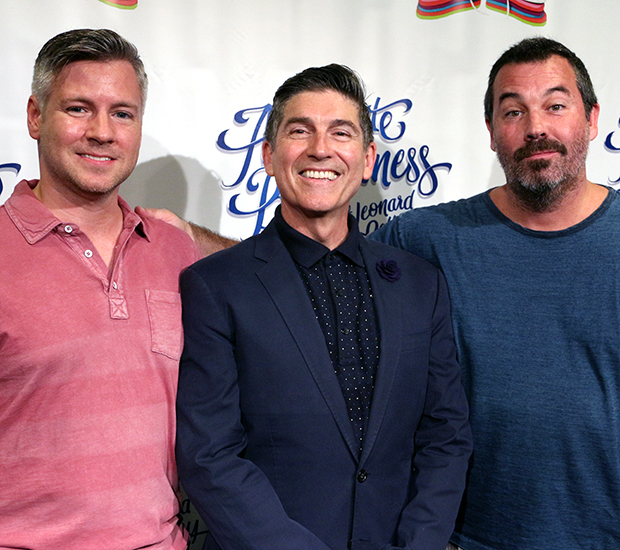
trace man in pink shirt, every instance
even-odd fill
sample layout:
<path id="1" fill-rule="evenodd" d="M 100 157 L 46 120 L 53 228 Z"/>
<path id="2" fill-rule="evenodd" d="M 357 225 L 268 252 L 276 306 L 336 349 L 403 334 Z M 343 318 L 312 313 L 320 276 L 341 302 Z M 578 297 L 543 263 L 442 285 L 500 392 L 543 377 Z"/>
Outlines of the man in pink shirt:
<path id="1" fill-rule="evenodd" d="M 178 274 L 200 256 L 189 235 L 161 221 L 140 217 L 118 196 L 118 188 L 137 165 L 148 77 L 135 47 L 111 30 L 74 30 L 55 36 L 42 49 L 36 61 L 32 90 L 27 109 L 29 134 L 38 142 L 41 180 L 21 181 L 0 212 L 0 549 L 71 550 L 181 549 L 187 545 L 178 522 L 177 476 L 174 455 L 176 385 L 182 338 Z"/>

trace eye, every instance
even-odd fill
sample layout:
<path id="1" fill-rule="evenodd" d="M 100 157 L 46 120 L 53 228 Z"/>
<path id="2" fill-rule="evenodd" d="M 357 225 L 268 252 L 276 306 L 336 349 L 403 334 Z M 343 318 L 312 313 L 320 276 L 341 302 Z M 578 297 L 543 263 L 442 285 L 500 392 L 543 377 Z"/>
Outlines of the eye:
<path id="1" fill-rule="evenodd" d="M 132 119 L 133 117 L 133 115 L 131 113 L 123 111 L 119 111 L 113 115 L 117 118 L 124 119 Z"/>
<path id="2" fill-rule="evenodd" d="M 82 113 L 86 112 L 86 109 L 84 107 L 80 106 L 70 106 L 68 107 L 67 107 L 66 111 L 70 113 Z"/>
<path id="3" fill-rule="evenodd" d="M 295 127 L 290 129 L 289 128 L 288 135 L 292 138 L 302 138 L 306 137 L 309 133 L 307 128 L 301 127 Z"/>
<path id="4" fill-rule="evenodd" d="M 550 107 L 551 112 L 552 111 L 559 111 L 564 109 L 564 105 L 562 104 L 555 104 Z"/>

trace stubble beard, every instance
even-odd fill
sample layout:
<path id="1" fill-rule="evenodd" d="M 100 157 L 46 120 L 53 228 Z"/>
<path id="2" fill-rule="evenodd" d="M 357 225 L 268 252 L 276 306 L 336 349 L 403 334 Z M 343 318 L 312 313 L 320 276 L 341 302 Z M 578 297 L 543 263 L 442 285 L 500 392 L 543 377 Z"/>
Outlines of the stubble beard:
<path id="1" fill-rule="evenodd" d="M 40 148 L 41 158 L 45 160 L 45 165 L 49 173 L 55 181 L 63 182 L 63 187 L 75 196 L 79 196 L 87 200 L 91 201 L 106 197 L 112 193 L 128 178 L 132 171 L 128 169 L 124 172 L 115 174 L 106 181 L 104 180 L 98 184 L 94 184 L 88 181 L 88 174 L 84 175 L 77 170 L 58 159 L 54 153 L 49 151 L 54 147 L 41 140 L 39 144 Z M 90 175 L 96 174 L 96 169 Z"/>
<path id="2" fill-rule="evenodd" d="M 507 186 L 521 207 L 529 211 L 538 213 L 554 211 L 559 207 L 564 197 L 578 186 L 580 175 L 585 164 L 589 145 L 589 132 L 585 128 L 583 134 L 574 140 L 569 147 L 556 140 L 544 139 L 529 142 L 523 147 L 511 154 L 499 144 L 497 148 L 497 157 L 505 173 Z M 559 151 L 560 159 L 545 159 L 527 160 L 530 155 L 538 151 Z"/>

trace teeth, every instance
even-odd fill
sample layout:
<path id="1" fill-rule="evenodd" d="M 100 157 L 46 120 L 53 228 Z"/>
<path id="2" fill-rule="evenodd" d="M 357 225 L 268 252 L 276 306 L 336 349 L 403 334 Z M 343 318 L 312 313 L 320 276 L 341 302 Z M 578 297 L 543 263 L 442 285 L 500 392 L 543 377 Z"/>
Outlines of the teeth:
<path id="1" fill-rule="evenodd" d="M 316 179 L 326 179 L 331 181 L 337 179 L 337 174 L 332 171 L 325 171 L 307 170 L 301 173 L 305 177 Z"/>
<path id="2" fill-rule="evenodd" d="M 87 158 L 99 161 L 105 161 L 112 160 L 112 158 L 110 157 L 101 157 L 85 154 L 81 156 L 83 156 L 86 158 Z"/>

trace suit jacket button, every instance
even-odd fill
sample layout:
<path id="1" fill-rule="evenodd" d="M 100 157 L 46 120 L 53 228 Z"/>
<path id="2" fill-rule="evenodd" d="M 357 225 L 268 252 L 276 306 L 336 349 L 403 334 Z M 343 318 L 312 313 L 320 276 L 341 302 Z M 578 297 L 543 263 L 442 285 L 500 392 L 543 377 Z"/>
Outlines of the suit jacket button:
<path id="1" fill-rule="evenodd" d="M 365 482 L 368 476 L 368 474 L 365 470 L 361 470 L 358 474 L 357 478 L 358 482 L 362 483 Z"/>

